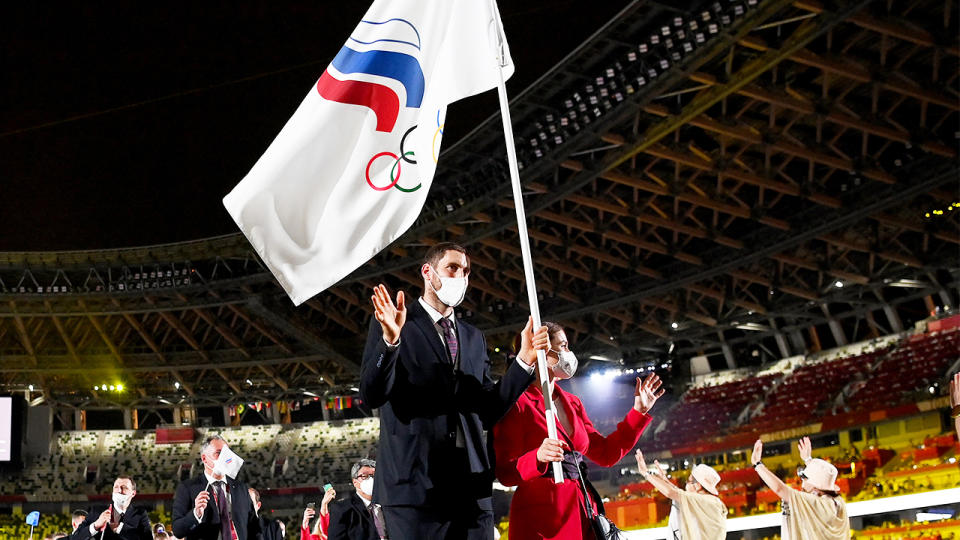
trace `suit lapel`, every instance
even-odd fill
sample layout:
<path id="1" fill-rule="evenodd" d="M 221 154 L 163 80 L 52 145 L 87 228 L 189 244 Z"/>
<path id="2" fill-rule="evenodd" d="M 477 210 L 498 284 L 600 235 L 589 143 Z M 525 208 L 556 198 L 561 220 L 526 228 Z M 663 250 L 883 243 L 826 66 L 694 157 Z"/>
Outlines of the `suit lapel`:
<path id="1" fill-rule="evenodd" d="M 363 521 L 367 522 L 372 530 L 376 530 L 373 517 L 365 504 L 358 494 L 354 493 L 352 501 L 353 505 L 360 514 Z"/>
<path id="2" fill-rule="evenodd" d="M 409 315 L 416 328 L 422 333 L 424 338 L 429 344 L 439 359 L 446 361 L 449 355 L 445 350 L 445 344 L 441 339 L 438 333 L 435 325 L 418 300 L 410 304 Z"/>

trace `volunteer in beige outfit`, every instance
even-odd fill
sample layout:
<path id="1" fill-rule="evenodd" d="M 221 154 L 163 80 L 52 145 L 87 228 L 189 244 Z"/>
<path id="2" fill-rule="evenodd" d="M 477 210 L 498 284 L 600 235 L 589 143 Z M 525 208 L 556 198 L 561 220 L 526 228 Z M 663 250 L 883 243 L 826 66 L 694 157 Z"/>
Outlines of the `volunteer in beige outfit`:
<path id="1" fill-rule="evenodd" d="M 812 448 L 809 438 L 805 437 L 798 442 L 800 455 L 806 465 L 798 469 L 798 476 L 802 479 L 801 490 L 792 489 L 765 467 L 761 461 L 763 445 L 761 440 L 756 441 L 751 458 L 751 463 L 763 481 L 782 501 L 782 509 L 783 520 L 781 534 L 782 540 L 850 540 L 850 528 L 846 505 L 840 494 L 840 489 L 836 482 L 838 471 L 833 465 L 823 460 L 812 458 Z"/>
<path id="2" fill-rule="evenodd" d="M 638 448 L 636 455 L 639 473 L 643 478 L 651 483 L 657 490 L 672 501 L 668 524 L 673 540 L 722 540 L 726 538 L 726 526 L 727 508 L 719 497 L 717 487 L 720 480 L 719 474 L 711 467 L 705 464 L 697 464 L 691 472 L 685 486 L 685 491 L 680 489 L 664 477 L 660 464 L 655 460 L 653 469 L 648 469 L 641 452 Z"/>

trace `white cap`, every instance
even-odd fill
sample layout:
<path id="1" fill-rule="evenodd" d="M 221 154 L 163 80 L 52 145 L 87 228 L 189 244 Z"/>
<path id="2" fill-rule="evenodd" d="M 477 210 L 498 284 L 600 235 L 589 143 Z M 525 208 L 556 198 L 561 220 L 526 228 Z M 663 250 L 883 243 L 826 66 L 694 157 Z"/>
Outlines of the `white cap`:
<path id="1" fill-rule="evenodd" d="M 840 491 L 840 487 L 836 483 L 838 472 L 837 468 L 825 460 L 815 458 L 807 461 L 804 468 L 800 471 L 806 478 L 808 483 L 812 486 L 822 491 Z"/>
<path id="2" fill-rule="evenodd" d="M 719 474 L 711 467 L 705 464 L 699 464 L 695 466 L 691 472 L 691 476 L 706 490 L 712 494 L 718 495 L 717 485 L 718 485 L 721 479 Z"/>

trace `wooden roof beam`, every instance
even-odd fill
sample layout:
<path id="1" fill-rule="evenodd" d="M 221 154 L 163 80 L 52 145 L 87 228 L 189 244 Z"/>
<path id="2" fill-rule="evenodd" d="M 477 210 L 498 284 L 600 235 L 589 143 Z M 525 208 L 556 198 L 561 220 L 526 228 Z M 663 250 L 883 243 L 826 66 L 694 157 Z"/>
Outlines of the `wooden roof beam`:
<path id="1" fill-rule="evenodd" d="M 199 353 L 202 358 L 209 361 L 209 355 L 195 338 L 192 333 L 178 318 L 173 316 L 170 312 L 163 310 L 158 310 L 157 314 L 181 336 L 195 351 Z M 144 300 L 151 305 L 155 305 L 155 299 L 145 295 Z"/>
<path id="2" fill-rule="evenodd" d="M 744 245 L 741 241 L 721 234 L 715 234 L 705 229 L 688 225 L 637 211 L 628 207 L 581 195 L 572 195 L 565 199 L 570 202 L 623 217 L 629 217 L 646 224 L 666 228 L 676 232 L 702 239 L 709 239 L 719 244 L 736 249 L 743 249 Z"/>
<path id="3" fill-rule="evenodd" d="M 277 335 L 264 325 L 254 319 L 235 304 L 226 304 L 226 307 L 279 347 L 287 354 L 292 355 L 293 351 L 289 346 L 280 339 Z"/>
<path id="4" fill-rule="evenodd" d="M 239 397 L 243 392 L 239 385 L 229 377 L 227 375 L 223 369 L 219 368 L 214 368 L 214 372 L 218 374 Z"/>
<path id="5" fill-rule="evenodd" d="M 119 350 L 110 337 L 101 323 L 98 318 L 91 314 L 88 314 L 87 317 L 108 348 L 119 363 L 123 364 L 124 362 Z M 84 301 L 79 299 L 78 303 L 83 311 L 89 311 Z"/>
<path id="6" fill-rule="evenodd" d="M 882 258 L 916 268 L 924 268 L 923 262 L 914 256 L 887 251 L 874 249 L 869 246 L 850 241 L 834 235 L 825 235 L 818 238 L 823 241 L 844 248 L 861 252 L 874 254 Z"/>
<path id="7" fill-rule="evenodd" d="M 56 330 L 67 349 L 70 356 L 73 360 L 79 364 L 81 360 L 72 341 L 66 331 L 61 320 L 58 316 L 52 316 L 51 318 Z M 48 300 L 44 300 L 44 304 L 49 312 L 53 312 L 52 306 Z"/>
<path id="8" fill-rule="evenodd" d="M 229 343 L 243 355 L 247 358 L 251 358 L 251 355 L 242 342 L 232 331 L 219 321 L 219 319 L 202 308 L 194 308 L 193 311 L 209 325 Z"/>
<path id="9" fill-rule="evenodd" d="M 874 81 L 871 71 L 861 64 L 848 57 L 842 60 L 826 58 L 806 49 L 802 49 L 789 56 L 790 60 L 799 64 L 813 67 L 832 74 L 861 83 L 869 83 L 876 82 L 881 88 L 922 101 L 929 102 L 954 111 L 960 111 L 960 106 L 956 99 L 918 85 L 897 81 L 897 77 L 888 77 L 881 81 Z M 764 40 L 755 36 L 749 36 L 740 40 L 739 45 L 759 51 L 765 52 L 771 49 Z"/>
<path id="10" fill-rule="evenodd" d="M 666 188 L 655 183 L 646 181 L 618 171 L 609 171 L 600 175 L 601 178 L 659 195 L 674 197 L 679 200 L 687 203 L 703 207 L 744 219 L 754 219 L 750 208 L 728 204 L 698 195 L 686 193 L 673 194 Z M 756 221 L 781 230 L 790 230 L 790 224 L 784 220 L 764 216 L 756 218 Z"/>
<path id="11" fill-rule="evenodd" d="M 180 387 L 186 391 L 188 395 L 192 396 L 196 395 L 192 387 L 192 384 L 186 382 L 178 370 L 172 370 L 171 374 L 175 380 L 179 383 Z"/>
<path id="12" fill-rule="evenodd" d="M 941 48 L 932 35 L 925 30 L 914 25 L 908 26 L 896 20 L 882 19 L 876 18 L 866 11 L 863 11 L 849 16 L 846 21 L 868 30 L 918 45 L 933 48 Z M 821 2 L 814 0 L 799 0 L 792 5 L 798 8 L 818 14 L 822 13 L 824 9 Z M 942 51 L 954 56 L 960 55 L 960 48 L 954 46 L 942 47 Z"/>

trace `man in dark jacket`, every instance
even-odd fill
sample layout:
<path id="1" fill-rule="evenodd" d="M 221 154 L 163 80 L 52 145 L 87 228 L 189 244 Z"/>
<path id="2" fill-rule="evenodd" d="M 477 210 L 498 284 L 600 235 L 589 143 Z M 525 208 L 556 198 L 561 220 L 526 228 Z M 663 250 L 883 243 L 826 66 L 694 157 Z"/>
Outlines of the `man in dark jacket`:
<path id="1" fill-rule="evenodd" d="M 261 514 L 262 504 L 259 491 L 251 487 L 247 490 L 257 516 L 261 535 L 261 540 L 284 540 L 285 536 L 285 527 L 282 521 L 278 519 L 272 519 Z"/>
<path id="2" fill-rule="evenodd" d="M 491 364 L 482 332 L 456 316 L 453 309 L 464 299 L 471 267 L 464 247 L 442 242 L 428 249 L 419 272 L 423 282 L 422 297 L 408 301 L 401 290 L 394 301 L 382 284 L 373 289 L 374 318 L 370 325 L 361 367 L 360 395 L 366 405 L 380 409 L 379 470 L 373 501 L 382 505 L 394 540 L 487 540 L 493 536 L 492 485 L 494 477 L 486 433 L 497 423 L 532 382 L 536 357 L 532 324 L 527 323 L 517 361 L 511 361 L 499 383 L 491 379 Z M 542 327 L 536 334 L 546 340 L 546 327 Z"/>
<path id="3" fill-rule="evenodd" d="M 145 509 L 131 504 L 132 500 L 136 494 L 136 484 L 131 476 L 119 476 L 113 484 L 112 503 L 104 509 L 100 508 L 89 512 L 86 518 L 70 536 L 70 540 L 89 540 L 93 538 L 100 540 L 152 540 L 153 536 L 150 521 Z"/>
<path id="4" fill-rule="evenodd" d="M 172 512 L 172 527 L 174 536 L 183 540 L 256 540 L 259 533 L 259 524 L 245 484 L 213 469 L 226 443 L 218 434 L 205 438 L 201 448 L 201 459 L 204 469 L 203 475 L 188 480 L 178 485 L 174 498 Z"/>
<path id="5" fill-rule="evenodd" d="M 356 492 L 334 502 L 330 506 L 330 522 L 328 530 L 328 540 L 375 540 L 389 538 L 386 522 L 383 517 L 383 511 L 380 505 L 372 502 L 372 495 L 376 465 L 375 461 L 367 459 L 362 459 L 352 466 L 351 476 Z"/>

